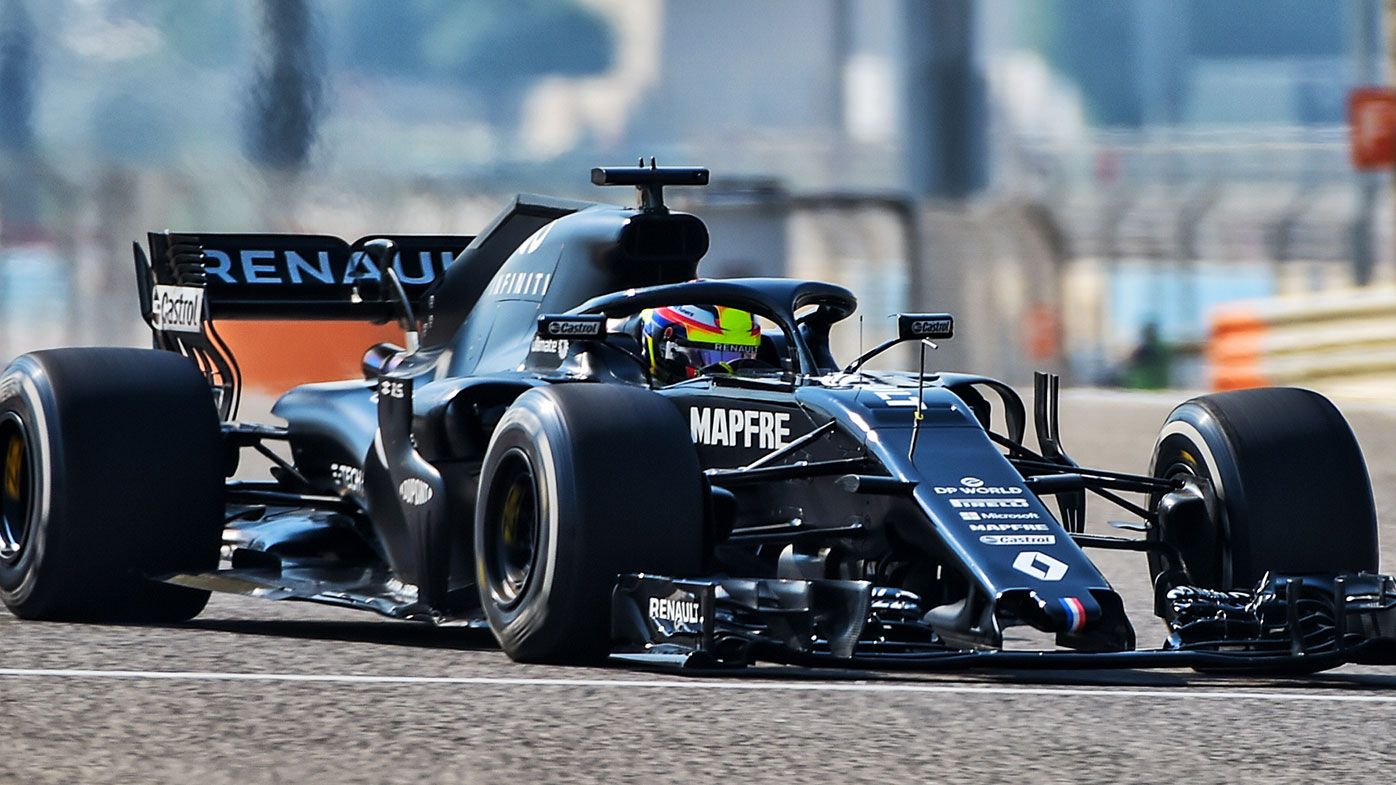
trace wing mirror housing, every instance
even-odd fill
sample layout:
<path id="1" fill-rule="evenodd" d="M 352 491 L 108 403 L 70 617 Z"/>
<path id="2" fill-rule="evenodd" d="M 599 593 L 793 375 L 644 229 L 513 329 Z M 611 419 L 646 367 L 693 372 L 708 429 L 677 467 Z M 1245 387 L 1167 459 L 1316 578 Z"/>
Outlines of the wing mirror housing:
<path id="1" fill-rule="evenodd" d="M 948 339 L 953 337 L 954 331 L 954 320 L 952 315 L 948 313 L 900 313 L 898 317 L 899 339 L 903 341 L 927 339 Z"/>
<path id="2" fill-rule="evenodd" d="M 603 314 L 565 315 L 545 314 L 538 318 L 537 336 L 544 339 L 557 340 L 604 340 L 606 335 L 607 321 Z"/>
<path id="3" fill-rule="evenodd" d="M 360 278 L 354 282 L 356 295 L 365 301 L 382 302 L 390 306 L 393 319 L 404 329 L 407 353 L 415 353 L 420 343 L 417 322 L 412 304 L 405 291 L 395 267 L 395 263 L 399 255 L 397 244 L 389 238 L 375 238 L 365 242 L 356 250 L 363 253 L 378 274 L 376 278 Z"/>
<path id="4" fill-rule="evenodd" d="M 854 373 L 870 360 L 894 346 L 909 341 L 924 341 L 926 346 L 937 348 L 931 339 L 948 339 L 954 336 L 954 317 L 948 313 L 898 313 L 898 335 L 866 352 L 851 363 L 844 369 L 843 373 Z"/>

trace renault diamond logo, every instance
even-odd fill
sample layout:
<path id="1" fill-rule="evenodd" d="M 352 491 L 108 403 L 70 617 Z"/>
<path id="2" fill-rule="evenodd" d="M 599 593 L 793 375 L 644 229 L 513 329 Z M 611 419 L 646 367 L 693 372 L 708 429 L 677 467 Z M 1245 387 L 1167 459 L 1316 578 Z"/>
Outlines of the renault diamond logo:
<path id="1" fill-rule="evenodd" d="M 1040 580 L 1052 582 L 1061 580 L 1068 571 L 1068 565 L 1059 560 L 1040 552 L 1034 551 L 1025 551 L 1019 553 L 1013 564 L 1014 569 Z"/>
<path id="2" fill-rule="evenodd" d="M 408 504 L 415 506 L 422 506 L 431 500 L 433 493 L 430 485 L 421 479 L 413 477 L 409 477 L 401 482 L 398 489 L 400 498 Z"/>

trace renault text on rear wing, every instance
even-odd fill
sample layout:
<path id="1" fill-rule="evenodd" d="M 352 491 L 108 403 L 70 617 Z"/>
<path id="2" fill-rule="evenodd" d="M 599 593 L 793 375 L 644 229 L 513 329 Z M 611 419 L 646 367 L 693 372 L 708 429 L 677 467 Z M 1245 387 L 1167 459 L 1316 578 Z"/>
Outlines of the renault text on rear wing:
<path id="1" fill-rule="evenodd" d="M 197 236 L 150 232 L 149 282 L 153 287 L 198 286 L 204 288 L 211 318 L 248 318 L 381 320 L 391 317 L 387 305 L 375 299 L 360 297 L 357 284 L 377 283 L 381 275 L 366 254 L 356 250 L 365 240 L 381 237 L 393 240 L 399 249 L 393 266 L 410 299 L 417 301 L 473 239 L 469 236 L 437 235 L 372 235 L 352 244 L 334 236 L 305 234 L 230 234 L 202 233 Z M 143 304 L 152 300 L 143 296 Z"/>

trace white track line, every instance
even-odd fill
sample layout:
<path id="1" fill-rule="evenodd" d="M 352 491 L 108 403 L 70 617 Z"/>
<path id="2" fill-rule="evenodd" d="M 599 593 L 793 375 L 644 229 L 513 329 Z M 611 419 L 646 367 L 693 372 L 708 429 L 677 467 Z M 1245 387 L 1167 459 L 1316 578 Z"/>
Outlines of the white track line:
<path id="1" fill-rule="evenodd" d="M 1063 696 L 1074 697 L 1277 701 L 1299 702 L 1396 703 L 1396 694 L 1340 694 L 1332 692 L 1275 692 L 1163 688 L 1148 689 L 1032 687 L 990 684 L 938 684 L 886 682 L 750 681 L 731 679 L 653 679 L 649 680 L 565 678 L 443 677 L 337 674 L 296 674 L 262 673 L 0 668 L 0 678 L 31 678 L 206 681 L 383 685 L 448 685 L 585 688 L 856 693 L 892 693 Z"/>

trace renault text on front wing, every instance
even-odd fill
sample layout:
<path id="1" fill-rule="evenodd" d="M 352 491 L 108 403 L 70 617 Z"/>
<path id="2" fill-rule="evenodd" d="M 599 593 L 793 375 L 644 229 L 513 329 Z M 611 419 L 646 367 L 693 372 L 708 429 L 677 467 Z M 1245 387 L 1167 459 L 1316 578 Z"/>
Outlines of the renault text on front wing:
<path id="1" fill-rule="evenodd" d="M 703 621 L 701 611 L 701 604 L 696 601 L 651 597 L 648 601 L 648 614 L 651 619 L 694 625 L 701 625 Z"/>

